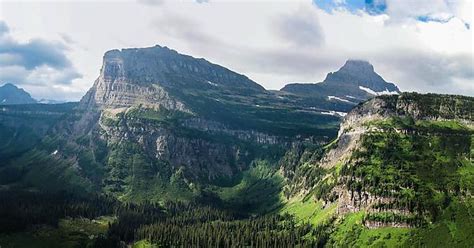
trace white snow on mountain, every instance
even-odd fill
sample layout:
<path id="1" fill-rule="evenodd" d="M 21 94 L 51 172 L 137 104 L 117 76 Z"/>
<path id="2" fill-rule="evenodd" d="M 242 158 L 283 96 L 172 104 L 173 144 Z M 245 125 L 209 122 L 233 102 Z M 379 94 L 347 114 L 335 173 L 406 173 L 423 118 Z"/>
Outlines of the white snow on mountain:
<path id="1" fill-rule="evenodd" d="M 328 112 L 320 112 L 321 114 L 326 115 L 330 115 L 343 117 L 348 113 L 335 111 L 330 111 Z"/>
<path id="2" fill-rule="evenodd" d="M 359 86 L 359 90 L 360 89 L 368 93 L 376 96 L 383 95 L 394 95 L 399 93 L 395 91 L 390 91 L 387 89 L 383 90 L 385 91 L 377 92 L 369 88 L 361 86 Z"/>
<path id="3" fill-rule="evenodd" d="M 217 87 L 219 85 L 210 81 L 207 81 L 207 83 L 213 86 Z"/>
<path id="4" fill-rule="evenodd" d="M 330 100 L 334 100 L 332 99 L 344 102 L 356 104 L 350 101 L 339 97 L 333 96 L 328 96 L 329 101 Z"/>

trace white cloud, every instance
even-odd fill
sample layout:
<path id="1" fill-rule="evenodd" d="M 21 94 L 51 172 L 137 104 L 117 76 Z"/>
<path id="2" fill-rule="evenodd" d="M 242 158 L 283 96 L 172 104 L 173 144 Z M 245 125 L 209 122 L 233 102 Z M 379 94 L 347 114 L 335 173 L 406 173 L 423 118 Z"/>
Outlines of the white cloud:
<path id="1" fill-rule="evenodd" d="M 419 18 L 426 18 L 443 22 L 455 18 L 469 24 L 472 23 L 472 0 L 420 0 L 414 1 L 386 0 L 386 5 L 387 7 L 386 12 L 390 17 L 390 22 L 400 23 L 401 22 L 414 22 Z"/>
<path id="2" fill-rule="evenodd" d="M 442 93 L 459 93 L 474 95 L 472 29 L 466 29 L 463 20 L 472 19 L 472 3 L 464 1 L 446 6 L 440 1 L 433 2 L 433 6 L 427 9 L 427 5 L 411 6 L 406 3 L 414 1 L 388 1 L 387 13 L 375 16 L 362 12 L 352 13 L 339 7 L 330 14 L 319 9 L 309 1 L 282 1 L 271 3 L 264 1 L 211 1 L 201 4 L 191 1 L 174 1 L 158 0 L 159 4 L 146 4 L 135 2 L 96 3 L 90 2 L 60 3 L 24 3 L 2 2 L 0 18 L 6 21 L 16 39 L 27 41 L 33 38 L 43 38 L 74 41 L 67 52 L 68 57 L 84 78 L 74 80 L 72 84 L 54 88 L 55 92 L 65 91 L 67 96 L 77 100 L 92 84 L 99 72 L 103 53 L 114 48 L 152 46 L 156 44 L 165 45 L 183 53 L 205 58 L 248 76 L 269 89 L 280 89 L 286 82 L 322 81 L 327 72 L 336 70 L 349 58 L 367 59 L 373 63 L 377 71 L 387 80 L 398 84 L 402 90 L 432 91 Z M 427 13 L 450 13 L 456 16 L 445 23 L 408 21 L 403 18 Z M 468 10 L 459 6 L 471 6 Z M 51 78 L 56 78 L 53 70 Z M 49 73 L 45 70 L 37 73 Z"/>

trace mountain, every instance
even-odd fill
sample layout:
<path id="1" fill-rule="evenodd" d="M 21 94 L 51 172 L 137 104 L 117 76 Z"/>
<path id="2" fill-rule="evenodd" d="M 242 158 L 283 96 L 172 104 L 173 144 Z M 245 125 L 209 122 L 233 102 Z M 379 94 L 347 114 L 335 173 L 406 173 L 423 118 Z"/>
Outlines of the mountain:
<path id="1" fill-rule="evenodd" d="M 437 245 L 467 247 L 472 246 L 474 173 L 472 163 L 474 127 L 474 98 L 446 95 L 406 93 L 376 96 L 362 103 L 335 101 L 324 95 L 310 96 L 282 91 L 268 91 L 247 77 L 205 60 L 184 55 L 165 47 L 155 46 L 147 48 L 113 50 L 105 53 L 99 77 L 79 103 L 13 105 L 0 107 L 0 199 L 5 199 L 0 205 L 0 244 L 38 244 L 48 247 L 119 247 L 158 244 L 167 247 L 255 247 L 326 247 L 407 246 L 432 247 Z M 350 93 L 355 97 L 370 97 L 359 86 L 377 91 L 394 91 L 364 62 L 349 62 L 340 71 L 330 74 L 323 85 L 347 84 L 360 91 Z"/>
<path id="2" fill-rule="evenodd" d="M 286 173 L 290 183 L 285 187 L 286 194 L 290 200 L 287 212 L 302 216 L 306 213 L 305 219 L 317 224 L 330 220 L 328 216 L 337 216 L 329 242 L 330 246 L 376 246 L 383 243 L 388 244 L 394 240 L 398 241 L 387 246 L 416 247 L 468 247 L 474 242 L 468 233 L 474 231 L 474 202 L 471 195 L 474 189 L 474 167 L 472 162 L 474 133 L 474 97 L 429 94 L 403 93 L 401 95 L 379 96 L 357 106 L 344 117 L 337 139 L 326 146 L 323 153 L 313 153 L 308 149 L 290 153 L 287 161 L 300 161 L 295 172 L 290 168 Z M 307 154 L 297 158 L 294 154 Z M 308 214 L 307 208 L 316 210 Z"/>
<path id="3" fill-rule="evenodd" d="M 31 95 L 22 89 L 17 87 L 13 84 L 7 83 L 0 87 L 0 105 L 22 104 L 27 104 L 36 103 L 36 100 L 31 97 Z"/>
<path id="4" fill-rule="evenodd" d="M 292 93 L 309 99 L 314 98 L 321 100 L 325 100 L 334 101 L 351 105 L 351 108 L 358 103 L 378 95 L 389 94 L 398 94 L 401 92 L 395 84 L 386 82 L 380 75 L 376 73 L 373 66 L 369 62 L 358 60 L 348 60 L 338 71 L 329 73 L 323 82 L 314 84 L 294 83 L 286 85 L 279 91 Z"/>
<path id="5" fill-rule="evenodd" d="M 49 131 L 43 140 L 35 146 L 35 152 L 23 155 L 24 166 L 18 169 L 17 156 L 3 158 L 10 171 L 26 173 L 30 167 L 39 168 L 38 161 L 49 161 L 53 158 L 59 169 L 51 165 L 38 173 L 53 185 L 61 185 L 62 190 L 89 192 L 104 192 L 118 198 L 132 202 L 179 200 L 188 201 L 205 196 L 221 199 L 224 205 L 232 205 L 245 211 L 260 212 L 278 206 L 278 191 L 282 179 L 277 174 L 279 159 L 291 145 L 302 142 L 326 143 L 336 135 L 339 117 L 325 114 L 318 110 L 303 108 L 291 101 L 266 90 L 246 77 L 215 64 L 179 53 L 166 47 L 155 46 L 148 48 L 113 50 L 105 53 L 99 77 L 74 110 L 63 116 Z M 266 202 L 255 200 L 250 195 L 268 191 Z M 43 184 L 24 178 L 22 183 L 42 188 Z M 68 178 L 69 183 L 64 183 L 63 178 Z M 68 175 L 57 175 L 62 171 Z M 259 174 L 263 170 L 266 174 Z M 32 153 L 35 159 L 31 160 Z"/>

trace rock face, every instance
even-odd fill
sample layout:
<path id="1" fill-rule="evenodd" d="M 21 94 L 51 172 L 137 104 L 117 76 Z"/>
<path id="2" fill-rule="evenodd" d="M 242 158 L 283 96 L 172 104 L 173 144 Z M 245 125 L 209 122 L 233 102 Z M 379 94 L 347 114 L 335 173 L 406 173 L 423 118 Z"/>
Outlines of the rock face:
<path id="1" fill-rule="evenodd" d="M 261 159 L 271 159 L 276 160 L 291 143 L 298 139 L 313 137 L 321 142 L 336 133 L 327 124 L 337 123 L 338 118 L 321 114 L 317 111 L 301 110 L 290 102 L 284 101 L 246 77 L 205 60 L 183 55 L 165 47 L 156 46 L 148 48 L 113 50 L 105 54 L 100 74 L 92 87 L 82 99 L 78 109 L 82 114 L 80 120 L 73 120 L 63 125 L 75 138 L 90 137 L 92 143 L 104 143 L 107 147 L 108 159 L 97 163 L 103 164 L 107 172 L 104 176 L 104 188 L 119 195 L 126 194 L 126 190 L 137 183 L 129 183 L 131 170 L 138 168 L 148 175 L 133 177 L 141 183 L 161 182 L 161 187 L 177 181 L 185 182 L 180 184 L 181 191 L 193 191 L 197 185 L 207 185 L 223 180 L 231 180 L 248 168 L 255 161 Z M 133 161 L 118 157 L 132 150 Z M 135 165 L 139 161 L 140 166 Z"/>
<path id="2" fill-rule="evenodd" d="M 12 84 L 8 83 L 0 87 L 0 105 L 24 104 L 30 104 L 38 102 L 36 100 L 32 98 L 30 94 L 24 90 Z"/>
<path id="3" fill-rule="evenodd" d="M 91 100 L 98 105 L 107 108 L 114 108 L 129 107 L 135 104 L 141 104 L 152 107 L 162 106 L 166 108 L 181 111 L 189 111 L 175 94 L 179 94 L 186 90 L 217 89 L 221 91 L 231 91 L 239 93 L 248 92 L 265 92 L 264 88 L 244 76 L 231 71 L 225 68 L 211 63 L 203 59 L 197 59 L 190 56 L 180 54 L 166 47 L 157 46 L 148 48 L 113 50 L 107 52 L 104 56 L 103 64 L 100 75 L 92 88 L 84 98 L 82 102 L 89 104 Z"/>
<path id="4" fill-rule="evenodd" d="M 380 75 L 376 73 L 373 66 L 369 62 L 358 60 L 348 60 L 338 71 L 329 73 L 324 81 L 320 83 L 312 84 L 295 83 L 289 84 L 282 88 L 281 91 L 288 92 L 309 98 L 320 98 L 333 101 L 336 101 L 347 104 L 356 104 L 378 95 L 391 94 L 399 94 L 400 92 L 397 86 L 392 83 L 386 82 Z"/>

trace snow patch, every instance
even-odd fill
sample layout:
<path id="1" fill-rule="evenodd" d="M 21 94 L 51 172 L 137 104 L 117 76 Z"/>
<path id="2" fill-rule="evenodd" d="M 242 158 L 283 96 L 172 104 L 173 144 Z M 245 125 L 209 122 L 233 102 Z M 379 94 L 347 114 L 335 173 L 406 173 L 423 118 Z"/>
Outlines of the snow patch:
<path id="1" fill-rule="evenodd" d="M 359 90 L 360 89 L 368 93 L 373 95 L 377 95 L 377 93 L 369 88 L 363 87 L 364 86 L 359 86 Z"/>
<path id="2" fill-rule="evenodd" d="M 328 96 L 329 101 L 330 100 L 334 100 L 332 99 L 336 100 L 349 103 L 354 103 L 350 101 L 339 97 L 333 96 Z"/>
<path id="3" fill-rule="evenodd" d="M 395 95 L 399 93 L 395 91 L 390 91 L 386 88 L 385 90 L 380 92 L 376 92 L 373 90 L 369 88 L 361 86 L 359 86 L 359 90 L 360 89 L 368 93 L 376 96 L 383 95 Z"/>
<path id="4" fill-rule="evenodd" d="M 390 91 L 387 89 L 383 90 L 385 91 L 377 92 L 379 95 L 398 95 L 398 92 L 394 91 Z"/>
<path id="5" fill-rule="evenodd" d="M 3 99 L 2 102 L 2 103 L 6 102 L 7 99 Z"/>
<path id="6" fill-rule="evenodd" d="M 52 155 L 56 155 L 58 152 L 58 150 L 55 150 L 55 151 L 50 154 Z"/>
<path id="7" fill-rule="evenodd" d="M 348 114 L 344 112 L 332 111 L 328 111 L 330 112 L 321 112 L 321 114 L 326 115 L 338 116 L 343 117 Z"/>
<path id="8" fill-rule="evenodd" d="M 347 98 L 356 99 L 356 97 L 348 95 L 346 95 Z"/>
<path id="9" fill-rule="evenodd" d="M 207 81 L 207 83 L 213 86 L 217 87 L 219 85 L 210 81 Z"/>

